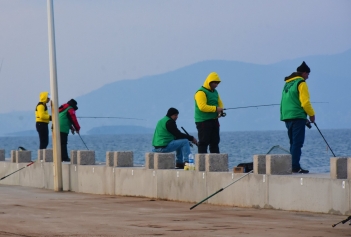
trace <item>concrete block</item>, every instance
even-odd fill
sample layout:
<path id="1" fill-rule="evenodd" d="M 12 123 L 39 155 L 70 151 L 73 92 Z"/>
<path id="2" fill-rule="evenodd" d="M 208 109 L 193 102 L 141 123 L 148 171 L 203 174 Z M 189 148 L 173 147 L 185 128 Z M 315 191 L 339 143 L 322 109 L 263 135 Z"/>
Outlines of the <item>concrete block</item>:
<path id="1" fill-rule="evenodd" d="M 5 161 L 5 150 L 4 149 L 0 149 L 0 161 Z"/>
<path id="2" fill-rule="evenodd" d="M 11 150 L 11 163 L 16 163 L 17 161 L 17 159 L 16 150 Z"/>
<path id="3" fill-rule="evenodd" d="M 98 194 L 114 194 L 114 189 L 115 183 L 114 185 L 115 174 L 113 171 L 115 168 L 99 165 L 87 165 L 83 166 L 79 166 L 77 170 L 78 176 L 77 174 L 78 182 L 78 192 Z M 78 159 L 79 161 L 79 154 Z"/>
<path id="4" fill-rule="evenodd" d="M 145 156 L 145 168 L 148 169 L 154 169 L 154 153 L 152 152 L 150 153 L 146 153 Z"/>
<path id="5" fill-rule="evenodd" d="M 202 172 L 206 170 L 205 167 L 206 154 L 195 154 L 195 170 L 198 171 L 202 171 Z"/>
<path id="6" fill-rule="evenodd" d="M 37 151 L 38 155 L 38 159 L 37 157 L 38 161 L 44 160 L 43 159 L 43 150 L 45 149 L 38 149 L 38 153 Z"/>
<path id="7" fill-rule="evenodd" d="M 116 151 L 114 157 L 114 166 L 117 167 L 133 167 L 133 152 L 131 151 Z"/>
<path id="8" fill-rule="evenodd" d="M 228 154 L 219 154 L 211 153 L 205 155 L 205 170 L 208 172 L 228 172 Z"/>
<path id="9" fill-rule="evenodd" d="M 347 178 L 350 179 L 351 179 L 351 158 L 348 158 L 347 161 Z"/>
<path id="10" fill-rule="evenodd" d="M 158 188 L 158 179 L 157 175 L 161 170 L 157 170 L 157 171 L 149 169 L 139 168 L 133 167 L 135 168 L 111 168 L 107 167 L 105 168 L 110 169 L 112 174 L 115 174 L 114 182 L 115 188 L 115 195 L 130 196 L 138 196 L 154 198 L 160 198 L 157 196 Z M 162 170 L 164 172 L 171 172 L 176 170 Z"/>
<path id="11" fill-rule="evenodd" d="M 333 157 L 331 158 L 330 159 L 330 177 L 333 179 L 347 179 L 348 177 L 347 178 L 348 170 L 347 172 L 348 161 L 348 157 Z"/>
<path id="12" fill-rule="evenodd" d="M 107 151 L 106 154 L 106 166 L 113 167 L 114 165 L 114 152 L 112 151 Z"/>
<path id="13" fill-rule="evenodd" d="M 154 169 L 175 169 L 175 154 L 173 153 L 154 153 Z"/>
<path id="14" fill-rule="evenodd" d="M 194 204 L 205 197 L 209 195 L 207 192 L 207 174 L 203 172 L 194 172 L 175 169 L 173 170 L 157 170 L 155 171 L 157 178 L 157 187 L 156 185 L 157 198 L 163 200 L 181 200 L 184 202 L 192 202 Z M 185 205 L 193 206 L 189 203 Z M 190 234 L 191 235 L 183 235 L 186 236 L 195 236 Z M 149 172 L 152 170 L 144 170 Z M 144 186 L 140 185 L 140 189 Z"/>
<path id="15" fill-rule="evenodd" d="M 77 153 L 77 164 L 80 165 L 95 165 L 95 151 L 85 150 L 78 150 Z"/>
<path id="16" fill-rule="evenodd" d="M 292 159 L 290 154 L 269 154 L 271 155 L 266 155 L 266 174 L 273 175 L 288 175 L 292 173 Z"/>
<path id="17" fill-rule="evenodd" d="M 51 149 L 44 149 L 42 150 L 43 154 L 43 161 L 46 162 L 53 162 L 53 150 Z"/>
<path id="18" fill-rule="evenodd" d="M 254 174 L 266 174 L 266 155 L 259 154 L 261 155 L 254 155 L 253 158 Z"/>
<path id="19" fill-rule="evenodd" d="M 77 150 L 71 150 L 70 153 L 71 164 L 77 164 Z"/>
<path id="20" fill-rule="evenodd" d="M 31 151 L 24 150 L 22 151 L 16 151 L 16 163 L 27 163 L 31 162 Z"/>

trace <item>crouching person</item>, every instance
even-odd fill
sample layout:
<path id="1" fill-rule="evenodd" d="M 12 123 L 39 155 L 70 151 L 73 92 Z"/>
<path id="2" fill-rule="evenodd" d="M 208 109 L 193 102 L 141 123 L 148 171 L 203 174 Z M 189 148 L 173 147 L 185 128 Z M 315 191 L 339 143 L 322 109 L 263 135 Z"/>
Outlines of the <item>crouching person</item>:
<path id="1" fill-rule="evenodd" d="M 190 151 L 190 146 L 189 141 L 197 145 L 197 141 L 195 137 L 179 132 L 181 131 L 177 128 L 176 121 L 178 117 L 179 111 L 174 108 L 170 108 L 167 113 L 167 115 L 160 120 L 158 122 L 154 133 L 152 145 L 154 146 L 153 152 L 165 153 L 172 152 L 176 151 L 176 168 L 183 169 L 184 167 L 184 163 L 188 162 Z"/>

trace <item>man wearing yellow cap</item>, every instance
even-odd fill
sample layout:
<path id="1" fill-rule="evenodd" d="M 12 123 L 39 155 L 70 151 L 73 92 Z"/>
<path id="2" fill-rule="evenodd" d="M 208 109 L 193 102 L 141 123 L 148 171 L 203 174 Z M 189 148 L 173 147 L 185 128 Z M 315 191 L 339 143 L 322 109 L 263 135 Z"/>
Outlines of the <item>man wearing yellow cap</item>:
<path id="1" fill-rule="evenodd" d="M 48 112 L 47 106 L 46 104 L 50 101 L 49 94 L 48 92 L 41 92 L 39 98 L 39 102 L 36 107 L 35 113 L 36 119 L 36 129 L 39 135 L 39 140 L 40 142 L 39 149 L 46 149 L 48 145 L 49 141 L 49 132 L 48 125 L 51 120 L 51 117 Z"/>

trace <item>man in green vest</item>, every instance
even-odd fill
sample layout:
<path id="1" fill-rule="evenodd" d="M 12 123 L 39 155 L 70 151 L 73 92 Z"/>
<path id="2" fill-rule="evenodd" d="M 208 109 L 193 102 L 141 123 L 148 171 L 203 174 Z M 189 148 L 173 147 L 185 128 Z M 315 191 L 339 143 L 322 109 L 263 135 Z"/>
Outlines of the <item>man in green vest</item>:
<path id="1" fill-rule="evenodd" d="M 303 146 L 305 137 L 305 126 L 315 122 L 315 113 L 310 101 L 310 97 L 306 81 L 309 77 L 310 69 L 304 61 L 298 68 L 296 72 L 285 78 L 285 84 L 283 89 L 280 110 L 280 119 L 285 122 L 286 127 L 288 130 L 288 135 L 290 142 L 290 151 L 292 158 L 292 173 L 309 173 L 309 171 L 301 168 L 300 164 L 301 150 Z M 309 120 L 307 119 L 307 115 L 309 116 Z"/>
<path id="2" fill-rule="evenodd" d="M 75 111 L 78 110 L 77 104 L 76 100 L 72 99 L 65 104 L 64 104 L 59 107 L 59 118 L 60 128 L 61 150 L 61 155 L 62 161 L 70 162 L 70 159 L 68 155 L 67 145 L 69 132 L 71 129 L 71 131 L 73 135 L 76 131 L 79 135 L 80 127 L 80 126 L 76 117 Z"/>
<path id="3" fill-rule="evenodd" d="M 153 138 L 152 144 L 154 147 L 153 152 L 166 153 L 176 151 L 176 168 L 182 169 L 184 168 L 184 164 L 188 162 L 190 153 L 190 146 L 189 141 L 197 145 L 197 141 L 194 137 L 180 132 L 176 125 L 176 121 L 178 117 L 179 111 L 174 108 L 170 108 L 167 113 L 166 116 L 159 120 L 156 126 Z"/>
<path id="4" fill-rule="evenodd" d="M 198 153 L 206 153 L 209 146 L 210 153 L 220 153 L 219 149 L 220 135 L 220 125 L 218 119 L 223 112 L 223 103 L 216 88 L 221 81 L 217 73 L 211 72 L 207 77 L 202 87 L 198 89 L 195 95 L 195 121 L 198 132 L 198 137 L 199 141 L 198 146 Z"/>

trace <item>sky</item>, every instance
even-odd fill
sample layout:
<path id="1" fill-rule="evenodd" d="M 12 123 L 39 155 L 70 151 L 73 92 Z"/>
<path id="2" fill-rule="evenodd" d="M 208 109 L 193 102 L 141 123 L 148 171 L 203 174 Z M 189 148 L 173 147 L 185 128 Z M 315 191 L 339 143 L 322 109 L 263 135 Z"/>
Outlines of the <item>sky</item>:
<path id="1" fill-rule="evenodd" d="M 168 72 L 203 60 L 232 60 L 260 64 L 271 64 L 285 60 L 314 55 L 329 55 L 343 52 L 351 48 L 351 1 L 346 0 L 215 0 L 59 0 L 54 0 L 54 16 L 57 66 L 58 96 L 60 105 L 70 99 L 86 94 L 104 85 L 118 80 L 133 79 Z M 41 91 L 50 91 L 47 9 L 47 0 L 0 0 L 0 113 L 34 110 Z M 157 89 L 162 89 L 162 85 L 157 85 Z"/>

